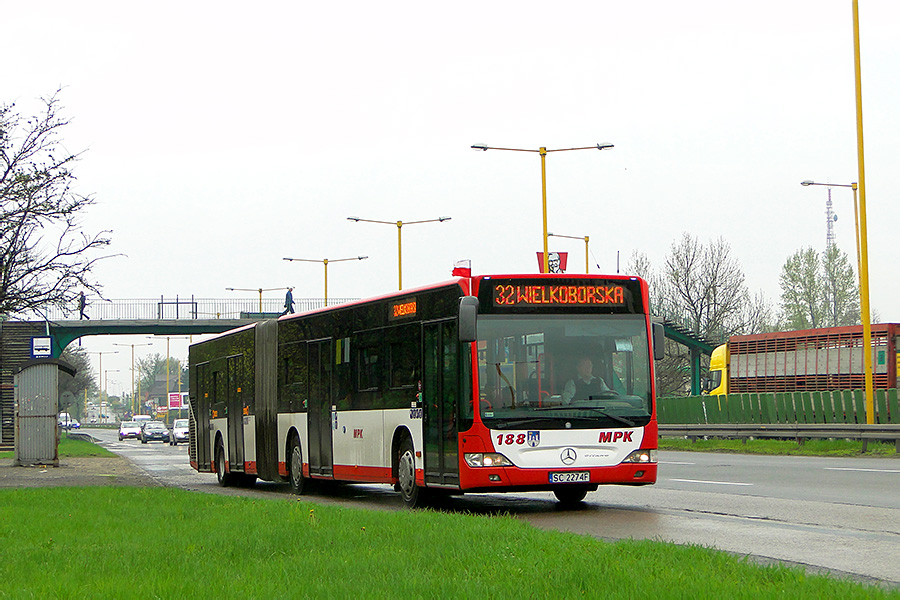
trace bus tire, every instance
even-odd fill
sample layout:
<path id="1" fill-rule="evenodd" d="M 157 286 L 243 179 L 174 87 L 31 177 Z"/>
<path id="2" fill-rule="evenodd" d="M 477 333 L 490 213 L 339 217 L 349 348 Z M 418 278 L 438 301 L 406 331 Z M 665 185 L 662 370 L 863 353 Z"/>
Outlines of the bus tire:
<path id="1" fill-rule="evenodd" d="M 303 466 L 302 453 L 300 446 L 299 440 L 296 436 L 291 439 L 288 456 L 289 458 L 288 469 L 291 487 L 294 494 L 300 495 L 304 494 L 308 487 L 306 480 L 303 476 Z"/>
<path id="2" fill-rule="evenodd" d="M 417 486 L 415 479 L 415 456 L 412 442 L 409 437 L 405 437 L 399 446 L 397 467 L 398 487 L 402 498 L 407 507 L 412 508 L 416 508 L 422 506 L 425 494 L 422 489 Z"/>
<path id="3" fill-rule="evenodd" d="M 568 485 L 566 486 L 554 488 L 553 492 L 560 504 L 566 506 L 573 506 L 579 504 L 585 497 L 588 491 L 587 486 L 575 485 Z"/>
<path id="4" fill-rule="evenodd" d="M 216 472 L 218 484 L 223 487 L 227 487 L 231 485 L 234 479 L 232 474 L 226 472 L 226 466 L 224 446 L 220 438 L 216 443 L 215 458 Z"/>

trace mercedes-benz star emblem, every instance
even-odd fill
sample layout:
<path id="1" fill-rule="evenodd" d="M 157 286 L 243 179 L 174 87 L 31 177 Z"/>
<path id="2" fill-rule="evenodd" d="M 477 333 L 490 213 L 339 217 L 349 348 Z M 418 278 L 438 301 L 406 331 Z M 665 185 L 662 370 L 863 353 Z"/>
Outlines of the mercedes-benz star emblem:
<path id="1" fill-rule="evenodd" d="M 576 460 L 577 456 L 576 451 L 572 448 L 566 448 L 562 450 L 560 457 L 563 464 L 568 465 L 573 464 Z"/>

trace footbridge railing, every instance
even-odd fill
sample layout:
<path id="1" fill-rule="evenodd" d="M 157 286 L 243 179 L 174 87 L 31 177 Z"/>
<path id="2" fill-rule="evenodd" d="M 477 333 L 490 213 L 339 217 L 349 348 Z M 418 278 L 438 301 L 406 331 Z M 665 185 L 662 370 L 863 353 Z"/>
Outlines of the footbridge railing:
<path id="1" fill-rule="evenodd" d="M 89 302 L 85 309 L 85 318 L 93 320 L 166 320 L 197 319 L 229 319 L 252 318 L 262 315 L 278 315 L 284 311 L 283 300 L 279 298 L 262 299 L 240 298 L 219 299 L 175 296 L 171 298 L 161 296 L 156 298 L 136 299 L 114 299 L 108 300 L 96 299 Z M 81 316 L 77 306 L 70 308 L 53 307 L 47 311 L 46 318 L 51 321 L 66 320 L 79 320 Z M 322 298 L 301 298 L 294 301 L 294 312 L 302 312 L 326 307 L 326 300 Z M 328 306 L 351 302 L 354 298 L 327 298 Z"/>

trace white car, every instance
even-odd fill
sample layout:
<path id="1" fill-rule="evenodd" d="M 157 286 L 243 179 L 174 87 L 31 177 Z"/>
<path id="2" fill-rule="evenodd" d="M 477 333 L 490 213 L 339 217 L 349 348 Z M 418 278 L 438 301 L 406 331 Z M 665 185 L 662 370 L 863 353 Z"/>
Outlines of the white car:
<path id="1" fill-rule="evenodd" d="M 189 424 L 188 419 L 175 419 L 170 433 L 169 440 L 170 445 L 176 445 L 181 442 L 187 443 L 189 440 Z"/>
<path id="2" fill-rule="evenodd" d="M 124 421 L 120 423 L 119 434 L 119 440 L 121 441 L 127 438 L 140 439 L 141 433 L 141 428 L 140 423 L 133 421 Z"/>
<path id="3" fill-rule="evenodd" d="M 61 412 L 58 416 L 58 428 L 67 430 L 80 428 L 80 423 L 73 417 L 69 413 L 65 412 Z"/>

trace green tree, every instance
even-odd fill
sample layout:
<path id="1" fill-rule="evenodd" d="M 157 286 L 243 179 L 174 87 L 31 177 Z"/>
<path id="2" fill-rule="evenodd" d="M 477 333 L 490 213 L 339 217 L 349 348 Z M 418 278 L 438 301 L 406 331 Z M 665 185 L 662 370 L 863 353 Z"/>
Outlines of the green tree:
<path id="1" fill-rule="evenodd" d="M 40 314 L 49 306 L 73 306 L 80 291 L 86 290 L 99 294 L 99 286 L 91 275 L 92 268 L 101 257 L 95 256 L 95 251 L 109 244 L 108 231 L 92 234 L 85 233 L 79 223 L 80 216 L 94 201 L 89 197 L 75 192 L 72 169 L 79 156 L 66 151 L 59 138 L 60 130 L 69 123 L 59 115 L 58 92 L 43 100 L 43 111 L 25 119 L 16 111 L 15 104 L 0 105 L 0 315 L 28 312 Z"/>
<path id="2" fill-rule="evenodd" d="M 89 356 L 83 347 L 69 345 L 60 355 L 61 360 L 67 363 L 76 369 L 74 377 L 60 370 L 59 385 L 60 411 L 67 410 L 81 420 L 83 416 L 84 396 L 93 397 L 97 394 L 98 388 Z"/>
<path id="3" fill-rule="evenodd" d="M 822 254 L 822 271 L 824 279 L 824 297 L 826 308 L 826 326 L 837 326 L 860 324 L 858 280 L 848 255 L 833 245 Z"/>
<path id="4" fill-rule="evenodd" d="M 136 380 L 140 385 L 142 398 L 146 398 L 148 393 L 157 380 L 165 380 L 167 362 L 165 357 L 158 353 L 154 353 L 136 361 Z M 170 385 L 170 391 L 176 389 L 179 381 L 179 373 L 183 372 L 181 360 L 170 357 L 168 361 L 168 377 Z M 186 389 L 186 383 L 182 380 L 182 389 Z"/>
<path id="5" fill-rule="evenodd" d="M 853 268 L 847 255 L 834 245 L 820 254 L 810 247 L 799 250 L 789 257 L 782 268 L 780 276 L 782 323 L 783 328 L 791 330 L 859 324 L 859 300 L 857 283 Z"/>

